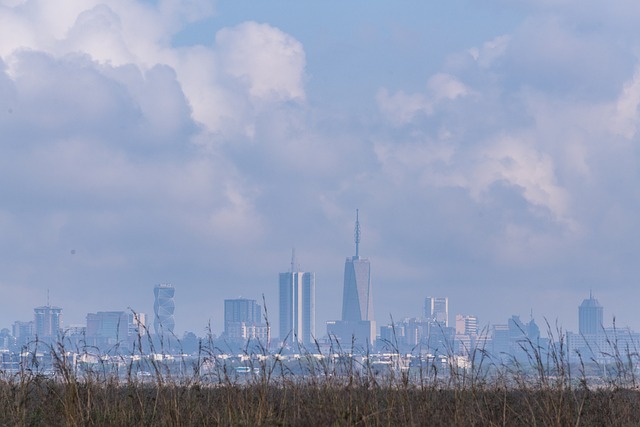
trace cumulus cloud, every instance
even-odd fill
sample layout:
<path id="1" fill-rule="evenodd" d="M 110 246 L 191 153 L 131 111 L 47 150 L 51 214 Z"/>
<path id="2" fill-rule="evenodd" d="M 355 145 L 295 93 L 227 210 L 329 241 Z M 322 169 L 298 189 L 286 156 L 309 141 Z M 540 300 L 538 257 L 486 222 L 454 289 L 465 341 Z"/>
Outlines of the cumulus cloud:
<path id="1" fill-rule="evenodd" d="M 506 53 L 511 37 L 508 35 L 501 35 L 492 40 L 484 42 L 480 48 L 474 47 L 470 48 L 468 52 L 481 68 L 489 68 L 492 64 Z"/>
<path id="2" fill-rule="evenodd" d="M 42 271 L 13 269 L 2 282 L 6 286 L 40 286 L 48 268 L 56 270 L 60 280 L 70 280 L 59 296 L 79 291 L 87 283 L 77 279 L 77 272 L 56 266 L 56 259 L 46 253 L 69 253 L 69 246 L 91 257 L 83 259 L 82 271 L 88 272 L 108 268 L 117 275 L 129 270 L 131 277 L 123 277 L 122 287 L 141 273 L 153 275 L 161 262 L 177 271 L 201 256 L 186 257 L 201 247 L 224 247 L 224 251 L 261 241 L 264 228 L 262 213 L 255 209 L 256 188 L 225 153 L 223 145 L 245 136 L 262 114 L 289 102 L 300 105 L 305 98 L 305 53 L 299 41 L 273 26 L 249 22 L 221 30 L 209 46 L 172 47 L 170 38 L 188 22 L 212 15 L 212 2 L 164 0 L 156 4 L 126 0 L 105 3 L 90 0 L 52 4 L 29 0 L 1 3 L 0 12 L 0 130 L 3 134 L 0 177 L 12 185 L 1 188 L 0 229 L 8 246 L 24 260 L 40 265 Z M 118 303 L 135 305 L 142 294 L 134 294 L 131 300 Z M 23 310 L 26 316 L 34 302 L 25 300 Z M 132 271 L 147 262 L 146 273 Z M 79 319 L 84 315 L 71 309 L 70 316 Z M 179 247 L 187 248 L 180 257 L 175 254 Z M 97 296 L 87 293 L 87 304 Z"/>
<path id="3" fill-rule="evenodd" d="M 93 60 L 104 63 L 108 63 L 116 65 L 134 63 L 136 57 L 130 50 L 124 37 L 122 23 L 118 14 L 105 4 L 99 4 L 92 8 L 81 12 L 73 25 L 66 34 L 65 38 L 60 44 L 59 51 L 70 52 L 83 52 L 89 54 Z"/>
<path id="4" fill-rule="evenodd" d="M 394 93 L 390 94 L 386 88 L 381 88 L 378 92 L 376 97 L 379 109 L 389 120 L 396 124 L 401 125 L 411 122 L 415 116 L 421 113 L 427 115 L 432 115 L 440 103 L 445 101 L 452 100 L 469 95 L 471 92 L 464 84 L 453 76 L 445 73 L 437 73 L 429 78 L 427 82 L 427 89 L 426 93 L 419 93 L 407 94 L 401 90 Z"/>
<path id="5" fill-rule="evenodd" d="M 360 207 L 366 221 L 366 250 L 375 260 L 379 312 L 410 316 L 403 300 L 392 306 L 398 287 L 419 295 L 426 287 L 464 299 L 471 288 L 496 293 L 531 286 L 572 289 L 607 279 L 607 272 L 617 268 L 621 282 L 638 274 L 625 257 L 640 230 L 631 219 L 639 206 L 636 192 L 639 88 L 637 48 L 629 34 L 637 34 L 638 7 L 628 0 L 604 7 L 594 2 L 500 2 L 515 11 L 509 22 L 471 32 L 433 34 L 409 28 L 412 40 L 400 49 L 380 31 L 374 49 L 363 49 L 349 27 L 336 27 L 330 38 L 325 31 L 253 21 L 250 13 L 218 18 L 210 1 L 73 1 L 1 0 L 0 5 L 0 179 L 9 184 L 0 188 L 0 229 L 5 243 L 3 289 L 38 288 L 47 281 L 71 295 L 105 282 L 143 302 L 150 283 L 160 280 L 181 280 L 185 296 L 207 294 L 183 303 L 209 312 L 242 283 L 255 295 L 269 293 L 279 256 L 285 269 L 288 249 L 302 241 L 310 267 L 323 274 L 326 286 L 318 295 L 319 307 L 332 308 L 325 295 L 340 289 L 342 253 L 336 257 L 336 247 L 352 248 L 353 208 Z M 191 22 L 209 19 L 209 39 L 174 47 L 171 39 Z M 436 36 L 450 41 L 457 51 L 434 53 Z M 103 302 L 94 296 L 95 309 L 112 309 L 121 296 Z M 73 259 L 52 254 L 68 254 L 71 246 L 78 251 Z M 131 283 L 145 284 L 140 292 Z"/>
<path id="6" fill-rule="evenodd" d="M 638 122 L 640 118 L 639 105 L 640 107 L 640 68 L 638 68 L 634 74 L 632 79 L 625 83 L 615 105 L 614 115 L 612 118 L 613 131 L 629 139 L 633 138 L 637 131 Z"/>
<path id="7" fill-rule="evenodd" d="M 422 112 L 428 114 L 432 113 L 432 107 L 422 94 L 407 94 L 401 90 L 394 93 L 390 94 L 386 88 L 381 88 L 377 94 L 376 99 L 380 110 L 392 121 L 398 124 L 402 124 L 410 122 L 416 114 Z"/>
<path id="8" fill-rule="evenodd" d="M 216 42 L 225 72 L 246 86 L 250 95 L 255 98 L 264 99 L 274 98 L 278 100 L 304 100 L 305 94 L 303 84 L 305 61 L 304 50 L 299 42 L 285 33 L 267 24 L 260 24 L 253 22 L 248 22 L 233 28 L 221 29 L 216 36 Z"/>
<path id="9" fill-rule="evenodd" d="M 193 109 L 193 117 L 212 131 L 230 139 L 235 135 L 252 138 L 254 134 L 255 123 L 258 115 L 267 111 L 273 105 L 288 102 L 299 104 L 305 100 L 305 55 L 301 44 L 292 37 L 271 25 L 246 22 L 234 27 L 221 29 L 216 35 L 214 47 L 208 48 L 186 48 L 176 53 L 174 65 L 185 93 Z"/>
<path id="10" fill-rule="evenodd" d="M 496 182 L 505 182 L 522 190 L 523 197 L 533 206 L 545 208 L 550 212 L 555 220 L 561 222 L 569 220 L 568 195 L 564 189 L 558 185 L 555 173 L 555 166 L 551 157 L 535 149 L 531 143 L 516 137 L 502 136 L 480 149 L 475 168 L 468 177 L 467 185 L 473 198 L 479 198 Z"/>

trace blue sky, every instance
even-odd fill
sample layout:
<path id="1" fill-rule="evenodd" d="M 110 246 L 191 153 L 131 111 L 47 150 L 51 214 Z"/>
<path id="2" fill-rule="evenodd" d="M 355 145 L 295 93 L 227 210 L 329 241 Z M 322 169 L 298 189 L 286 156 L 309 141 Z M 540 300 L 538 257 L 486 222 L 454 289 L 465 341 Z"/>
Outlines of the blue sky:
<path id="1" fill-rule="evenodd" d="M 353 254 L 353 225 L 356 207 L 360 209 L 362 228 L 361 254 L 371 259 L 376 320 L 420 315 L 425 296 L 450 296 L 450 314 L 476 314 L 483 323 L 503 323 L 511 314 L 530 315 L 576 330 L 578 305 L 591 289 L 605 307 L 605 319 L 640 329 L 636 314 L 640 193 L 638 138 L 640 7 L 634 2 L 559 1 L 339 2 L 160 0 L 68 1 L 0 0 L 0 290 L 4 296 L 0 326 L 31 318 L 33 306 L 45 303 L 48 288 L 52 304 L 63 306 L 65 324 L 83 323 L 86 312 L 131 308 L 151 314 L 153 285 L 168 282 L 176 286 L 176 329 L 203 334 L 209 321 L 214 332 L 222 329 L 223 299 L 241 296 L 266 300 L 272 319 L 277 317 L 277 273 L 289 268 L 291 248 L 295 246 L 301 268 L 317 272 L 317 334 L 325 321 L 340 317 L 344 258 Z"/>

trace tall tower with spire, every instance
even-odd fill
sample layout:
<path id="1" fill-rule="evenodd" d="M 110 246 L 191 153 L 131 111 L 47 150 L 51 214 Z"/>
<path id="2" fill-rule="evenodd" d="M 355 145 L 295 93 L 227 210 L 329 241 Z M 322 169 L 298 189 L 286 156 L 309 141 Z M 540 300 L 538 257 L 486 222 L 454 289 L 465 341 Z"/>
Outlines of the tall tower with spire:
<path id="1" fill-rule="evenodd" d="M 357 351 L 367 352 L 374 344 L 376 336 L 376 326 L 374 318 L 371 282 L 371 272 L 369 259 L 360 258 L 359 247 L 361 240 L 361 231 L 359 219 L 359 211 L 356 209 L 356 218 L 354 234 L 355 246 L 355 255 L 347 258 L 345 263 L 342 314 L 342 320 L 327 321 L 327 332 L 329 336 L 341 342 L 343 346 L 350 346 Z"/>
<path id="2" fill-rule="evenodd" d="M 368 259 L 360 258 L 359 253 L 359 246 L 361 238 L 361 230 L 359 220 L 359 213 L 356 209 L 356 219 L 354 235 L 355 245 L 355 255 L 346 259 L 344 273 L 343 301 L 342 316 L 342 321 L 374 321 L 373 305 L 371 284 L 370 263 Z"/>

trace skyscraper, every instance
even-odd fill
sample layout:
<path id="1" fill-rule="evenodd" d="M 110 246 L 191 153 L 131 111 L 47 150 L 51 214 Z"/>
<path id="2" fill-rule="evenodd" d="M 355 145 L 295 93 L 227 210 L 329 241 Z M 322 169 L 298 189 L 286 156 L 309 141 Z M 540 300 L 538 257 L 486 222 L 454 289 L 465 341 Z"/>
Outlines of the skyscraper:
<path id="1" fill-rule="evenodd" d="M 123 311 L 110 311 L 106 312 L 88 313 L 86 317 L 87 326 L 86 327 L 86 340 L 90 345 L 95 346 L 101 349 L 118 344 L 127 345 L 129 337 L 129 314 Z"/>
<path id="2" fill-rule="evenodd" d="M 342 316 L 342 321 L 373 321 L 374 319 L 371 285 L 370 263 L 368 259 L 363 259 L 359 257 L 360 228 L 358 210 L 356 212 L 355 239 L 355 256 L 346 258 L 344 273 L 343 301 Z"/>
<path id="3" fill-rule="evenodd" d="M 603 329 L 603 308 L 590 292 L 589 298 L 584 300 L 579 307 L 579 334 L 584 335 L 593 335 L 602 333 Z"/>
<path id="4" fill-rule="evenodd" d="M 33 338 L 35 331 L 35 325 L 34 321 L 15 321 L 13 325 L 13 335 L 16 339 L 16 344 L 19 348 L 25 345 Z"/>
<path id="5" fill-rule="evenodd" d="M 61 320 L 62 308 L 49 305 L 42 306 L 34 308 L 34 316 L 35 334 L 38 339 L 51 342 L 57 340 L 61 327 Z"/>
<path id="6" fill-rule="evenodd" d="M 455 316 L 456 320 L 456 334 L 463 335 L 474 335 L 474 336 L 478 334 L 478 320 L 476 316 L 470 315 L 461 315 L 459 314 Z"/>
<path id="7" fill-rule="evenodd" d="M 173 300 L 175 291 L 174 287 L 169 284 L 160 284 L 154 287 L 154 330 L 157 335 L 169 334 L 169 335 L 173 334 L 174 326 L 175 326 L 174 313 L 175 305 Z"/>
<path id="8" fill-rule="evenodd" d="M 448 322 L 449 318 L 448 311 L 448 297 L 425 297 L 424 312 L 425 319 L 432 324 L 442 327 L 448 327 Z"/>
<path id="9" fill-rule="evenodd" d="M 315 274 L 311 272 L 307 272 L 295 271 L 298 269 L 295 264 L 295 257 L 292 255 L 291 271 L 279 274 L 279 301 L 280 340 L 289 343 L 298 342 L 304 344 L 312 344 L 315 336 Z"/>
<path id="10" fill-rule="evenodd" d="M 135 312 L 128 312 L 128 319 L 129 329 L 128 333 L 130 337 L 142 336 L 146 333 L 146 329 L 147 317 L 145 313 Z"/>
<path id="11" fill-rule="evenodd" d="M 228 333 L 229 323 L 237 322 L 260 323 L 262 319 L 262 309 L 260 305 L 255 302 L 257 300 L 241 298 L 235 299 L 224 299 L 224 306 L 225 333 Z"/>
<path id="12" fill-rule="evenodd" d="M 355 255 L 346 259 L 344 273 L 343 301 L 342 310 L 342 321 L 327 321 L 327 333 L 342 342 L 342 345 L 354 344 L 361 350 L 367 350 L 374 344 L 376 333 L 372 297 L 370 263 L 368 259 L 359 258 L 359 246 L 361 235 L 358 210 L 356 210 L 356 219 L 354 236 L 355 240 Z"/>
<path id="13" fill-rule="evenodd" d="M 240 298 L 236 299 L 226 299 L 224 302 L 224 320 L 225 318 L 224 334 L 230 341 L 245 341 L 249 339 L 258 339 L 265 344 L 269 345 L 270 335 L 270 327 L 262 322 L 262 308 L 255 300 L 249 299 Z"/>

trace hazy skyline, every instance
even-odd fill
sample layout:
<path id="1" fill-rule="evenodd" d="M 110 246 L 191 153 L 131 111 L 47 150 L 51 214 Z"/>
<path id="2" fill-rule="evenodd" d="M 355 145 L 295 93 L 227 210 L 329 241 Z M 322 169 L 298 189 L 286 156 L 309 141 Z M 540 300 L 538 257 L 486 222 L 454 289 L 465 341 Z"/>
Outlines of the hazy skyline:
<path id="1" fill-rule="evenodd" d="M 83 323 L 87 312 L 132 308 L 152 315 L 154 285 L 174 284 L 176 334 L 189 330 L 202 334 L 210 320 L 213 331 L 223 331 L 223 300 L 240 296 L 260 300 L 264 292 L 269 317 L 277 319 L 278 273 L 288 270 L 291 248 L 295 246 L 301 270 L 316 272 L 316 332 L 324 332 L 324 321 L 340 318 L 344 258 L 353 255 L 353 217 L 359 207 L 362 230 L 360 254 L 370 260 L 374 308 L 378 326 L 401 316 L 420 316 L 425 296 L 449 296 L 450 314 L 476 314 L 481 323 L 502 323 L 512 314 L 543 316 L 577 331 L 577 307 L 591 291 L 604 307 L 606 325 L 615 314 L 617 323 L 640 330 L 635 301 L 639 296 L 640 188 L 638 133 L 640 94 L 640 4 L 634 1 L 456 0 L 445 2 L 337 2 L 161 0 L 157 1 L 0 0 L 0 290 L 3 296 L 0 327 L 33 317 L 33 308 L 47 302 L 62 307 L 64 324 Z"/>

